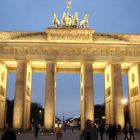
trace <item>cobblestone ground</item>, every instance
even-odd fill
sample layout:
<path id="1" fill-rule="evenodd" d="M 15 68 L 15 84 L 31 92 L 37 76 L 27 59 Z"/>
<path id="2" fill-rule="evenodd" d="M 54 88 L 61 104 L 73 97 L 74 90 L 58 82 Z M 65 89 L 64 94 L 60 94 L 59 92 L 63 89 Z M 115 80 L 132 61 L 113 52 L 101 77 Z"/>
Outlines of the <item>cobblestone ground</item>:
<path id="1" fill-rule="evenodd" d="M 50 135 L 52 134 L 39 134 L 38 138 L 34 138 L 33 134 L 32 132 L 29 132 L 25 133 L 17 134 L 17 140 L 38 140 L 36 139 L 41 140 L 56 140 L 56 136 L 54 134 Z M 59 140 L 79 140 L 80 132 L 81 131 L 75 130 L 74 130 L 73 134 L 71 130 L 68 130 L 64 133 L 63 131 L 63 137 Z M 135 133 L 135 140 L 140 140 L 140 133 Z M 124 136 L 125 135 L 122 134 L 118 135 L 118 140 L 124 140 Z M 106 136 L 104 136 L 104 140 L 108 140 L 108 137 Z M 0 136 L 1 138 L 2 133 L 1 131 Z M 97 139 L 100 140 L 100 137 Z"/>

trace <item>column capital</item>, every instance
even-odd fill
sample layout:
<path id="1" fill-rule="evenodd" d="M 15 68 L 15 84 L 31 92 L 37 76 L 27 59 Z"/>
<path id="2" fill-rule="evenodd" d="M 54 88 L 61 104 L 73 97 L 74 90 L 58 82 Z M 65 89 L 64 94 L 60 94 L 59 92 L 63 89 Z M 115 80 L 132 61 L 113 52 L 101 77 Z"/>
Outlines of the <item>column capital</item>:
<path id="1" fill-rule="evenodd" d="M 95 62 L 93 61 L 82 61 L 81 64 L 91 63 L 92 64 Z"/>
<path id="2" fill-rule="evenodd" d="M 8 68 L 6 64 L 2 61 L 0 59 L 0 64 L 1 64 L 6 68 Z"/>
<path id="3" fill-rule="evenodd" d="M 17 63 L 27 63 L 27 60 L 16 60 Z"/>
<path id="4" fill-rule="evenodd" d="M 54 60 L 47 60 L 49 59 L 45 60 L 46 64 L 48 62 L 56 63 L 58 61 Z"/>
<path id="5" fill-rule="evenodd" d="M 54 64 L 56 67 L 56 61 L 46 61 L 46 65 L 50 64 Z"/>
<path id="6" fill-rule="evenodd" d="M 84 66 L 89 65 L 93 65 L 93 62 L 89 61 L 85 61 L 81 63 L 81 67 Z"/>
<path id="7" fill-rule="evenodd" d="M 140 63 L 133 63 L 130 67 L 129 65 L 128 71 L 133 68 L 133 67 L 137 65 L 140 66 Z"/>
<path id="8" fill-rule="evenodd" d="M 56 61 L 46 61 L 46 65 L 48 63 L 56 64 Z"/>

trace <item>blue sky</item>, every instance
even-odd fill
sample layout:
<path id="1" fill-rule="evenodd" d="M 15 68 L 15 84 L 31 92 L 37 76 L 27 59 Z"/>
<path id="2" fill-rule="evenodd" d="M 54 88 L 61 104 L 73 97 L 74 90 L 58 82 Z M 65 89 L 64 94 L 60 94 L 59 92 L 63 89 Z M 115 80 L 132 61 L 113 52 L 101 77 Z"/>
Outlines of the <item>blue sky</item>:
<path id="1" fill-rule="evenodd" d="M 73 0 L 72 7 L 72 13 L 76 12 L 77 10 L 79 13 L 79 17 L 81 20 L 86 12 L 90 15 L 89 22 L 89 26 L 90 28 L 94 28 L 97 32 L 107 32 L 128 33 L 139 33 L 140 31 L 139 24 L 140 26 L 140 17 L 139 15 L 140 11 L 139 4 L 140 6 L 140 1 L 138 0 Z M 52 16 L 52 12 L 56 12 L 58 16 L 58 18 L 61 18 L 64 11 L 66 11 L 64 0 L 9 0 L 0 0 L 0 30 L 3 31 L 3 30 L 8 31 L 44 31 L 45 28 L 51 26 Z"/>
<path id="2" fill-rule="evenodd" d="M 72 14 L 78 11 L 79 13 L 79 19 L 83 18 L 84 14 L 88 13 L 90 15 L 89 20 L 89 28 L 93 28 L 97 32 L 125 33 L 133 33 L 140 34 L 140 7 L 139 9 L 140 4 L 140 0 L 73 0 L 72 5 L 72 11 L 71 9 Z M 60 20 L 62 16 L 62 13 L 66 11 L 64 0 L 4 0 L 0 0 L 0 31 L 35 31 L 39 32 L 39 31 L 43 32 L 47 27 L 52 27 L 52 13 L 55 12 Z M 80 94 L 79 92 L 80 86 L 80 78 L 78 74 L 57 74 L 57 96 L 56 111 L 58 117 L 62 117 L 63 112 L 67 118 L 68 116 L 79 115 L 80 107 L 80 102 L 79 98 Z M 45 93 L 44 89 L 45 83 L 45 74 L 41 73 L 42 74 L 37 74 L 33 73 L 33 80 L 32 101 L 36 101 L 43 104 L 43 98 Z M 95 99 L 95 104 L 99 103 L 103 103 L 104 98 L 103 94 L 104 90 L 104 79 L 103 75 L 94 75 Z M 8 94 L 8 98 L 13 98 L 14 94 L 14 88 L 15 74 L 9 74 L 9 79 L 8 86 L 9 84 Z M 123 77 L 124 86 L 123 87 L 125 95 L 127 94 L 127 78 Z"/>

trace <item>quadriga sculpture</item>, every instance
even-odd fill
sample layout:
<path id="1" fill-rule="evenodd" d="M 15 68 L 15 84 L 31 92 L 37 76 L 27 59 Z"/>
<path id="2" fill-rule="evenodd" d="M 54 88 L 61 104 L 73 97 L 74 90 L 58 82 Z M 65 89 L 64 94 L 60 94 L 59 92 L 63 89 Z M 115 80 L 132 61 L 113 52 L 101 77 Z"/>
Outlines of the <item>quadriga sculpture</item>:
<path id="1" fill-rule="evenodd" d="M 78 12 L 75 13 L 74 17 L 70 15 L 72 14 L 68 13 L 65 13 L 64 11 L 61 21 L 62 27 L 78 27 Z"/>

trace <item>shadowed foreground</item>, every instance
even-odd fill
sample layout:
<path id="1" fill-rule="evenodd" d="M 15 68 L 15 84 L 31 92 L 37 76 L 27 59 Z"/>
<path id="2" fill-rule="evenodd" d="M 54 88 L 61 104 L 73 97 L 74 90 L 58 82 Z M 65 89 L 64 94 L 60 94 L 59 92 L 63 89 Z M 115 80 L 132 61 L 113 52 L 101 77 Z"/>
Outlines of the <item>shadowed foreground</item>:
<path id="1" fill-rule="evenodd" d="M 39 134 L 38 138 L 34 138 L 34 136 L 32 132 L 29 132 L 25 133 L 17 134 L 17 140 L 38 140 L 36 139 L 41 140 L 56 140 L 56 136 L 54 134 L 50 135 L 52 134 Z M 80 131 L 76 130 L 74 130 L 73 134 L 71 130 L 68 130 L 64 133 L 63 131 L 63 137 L 60 139 L 65 140 L 79 140 L 80 135 Z M 135 133 L 135 140 L 140 140 L 140 133 Z M 124 140 L 124 135 L 123 133 L 120 135 L 118 135 L 118 140 Z M 104 135 L 104 140 L 108 140 L 108 137 Z M 1 139 L 2 132 L 0 133 L 0 137 Z M 98 137 L 98 140 L 100 140 L 100 137 Z"/>

